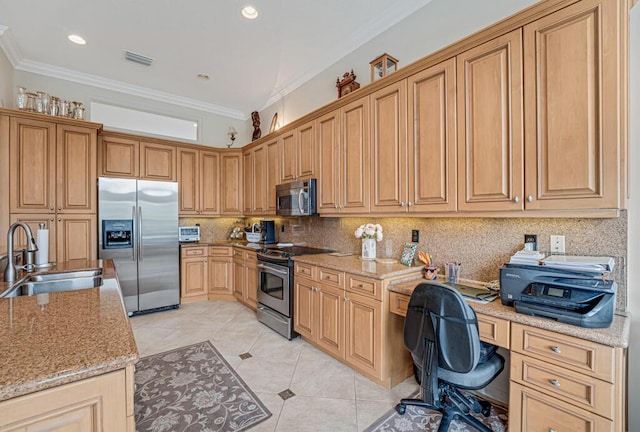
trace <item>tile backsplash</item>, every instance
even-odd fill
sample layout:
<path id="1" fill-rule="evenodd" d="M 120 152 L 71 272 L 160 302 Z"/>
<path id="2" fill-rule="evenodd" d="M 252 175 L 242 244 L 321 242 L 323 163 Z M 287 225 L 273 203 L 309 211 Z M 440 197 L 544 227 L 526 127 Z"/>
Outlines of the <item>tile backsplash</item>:
<path id="1" fill-rule="evenodd" d="M 462 263 L 461 278 L 488 281 L 498 278 L 498 269 L 515 252 L 523 248 L 525 234 L 538 234 L 538 250 L 547 252 L 550 248 L 550 235 L 565 235 L 565 253 L 577 255 L 599 255 L 616 257 L 617 269 L 614 276 L 619 285 L 617 307 L 621 311 L 626 311 L 627 295 L 625 266 L 627 254 L 627 211 L 621 211 L 618 218 L 597 219 L 557 218 L 395 218 L 325 218 L 321 217 L 221 219 L 181 219 L 181 224 L 201 223 L 202 241 L 227 239 L 235 223 L 248 224 L 264 219 L 276 220 L 278 242 L 305 243 L 310 246 L 327 248 L 360 255 L 362 242 L 353 235 L 357 227 L 367 222 L 382 224 L 384 236 L 382 241 L 377 243 L 377 257 L 399 259 L 406 243 L 411 242 L 411 230 L 419 230 L 420 238 L 418 249 L 429 253 L 435 257 L 436 264 L 442 269 L 443 263 L 449 261 L 458 261 Z"/>

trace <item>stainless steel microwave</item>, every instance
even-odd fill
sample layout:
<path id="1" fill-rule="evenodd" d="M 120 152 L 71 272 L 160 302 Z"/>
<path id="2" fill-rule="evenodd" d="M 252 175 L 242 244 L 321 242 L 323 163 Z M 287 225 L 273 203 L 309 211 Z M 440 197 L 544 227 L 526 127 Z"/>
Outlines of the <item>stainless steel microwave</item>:
<path id="1" fill-rule="evenodd" d="M 304 216 L 317 215 L 316 198 L 316 179 L 309 179 L 300 181 L 283 184 L 276 186 L 276 213 L 280 216 Z"/>

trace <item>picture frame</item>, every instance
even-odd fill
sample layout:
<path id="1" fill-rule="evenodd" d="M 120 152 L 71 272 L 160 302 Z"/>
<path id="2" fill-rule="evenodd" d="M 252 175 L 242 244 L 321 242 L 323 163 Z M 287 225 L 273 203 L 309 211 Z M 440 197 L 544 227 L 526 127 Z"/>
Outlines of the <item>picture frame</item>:
<path id="1" fill-rule="evenodd" d="M 273 116 L 269 130 L 269 133 L 271 133 L 275 131 L 277 126 L 277 122 L 278 114 L 277 111 Z"/>
<path id="2" fill-rule="evenodd" d="M 417 243 L 406 243 L 403 250 L 402 255 L 400 259 L 400 263 L 407 266 L 412 266 L 417 247 Z"/>

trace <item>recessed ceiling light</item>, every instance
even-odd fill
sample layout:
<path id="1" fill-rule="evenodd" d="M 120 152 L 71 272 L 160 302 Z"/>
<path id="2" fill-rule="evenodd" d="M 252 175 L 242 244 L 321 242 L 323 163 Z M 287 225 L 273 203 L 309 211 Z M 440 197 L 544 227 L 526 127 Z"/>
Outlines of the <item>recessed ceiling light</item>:
<path id="1" fill-rule="evenodd" d="M 74 34 L 70 34 L 68 37 L 69 40 L 74 43 L 77 44 L 81 45 L 85 45 L 86 43 L 85 39 L 78 35 Z"/>
<path id="2" fill-rule="evenodd" d="M 205 81 L 210 79 L 210 76 L 207 74 L 203 73 L 199 73 L 196 75 L 197 79 Z"/>
<path id="3" fill-rule="evenodd" d="M 244 17 L 251 20 L 256 19 L 258 16 L 258 12 L 254 7 L 250 6 L 247 6 L 243 8 L 241 12 Z"/>

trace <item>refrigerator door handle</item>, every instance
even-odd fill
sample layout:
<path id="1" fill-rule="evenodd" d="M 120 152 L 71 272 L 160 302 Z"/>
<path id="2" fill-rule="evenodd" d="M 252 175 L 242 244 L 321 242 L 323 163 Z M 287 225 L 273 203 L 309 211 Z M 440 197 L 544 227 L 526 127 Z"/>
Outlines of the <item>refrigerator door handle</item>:
<path id="1" fill-rule="evenodd" d="M 135 235 L 133 235 L 132 254 L 132 261 L 136 263 L 137 258 L 136 255 L 136 251 L 137 243 L 135 239 Z M 133 225 L 135 228 L 137 219 L 136 216 L 136 210 L 135 206 L 132 206 L 132 213 Z"/>
<path id="2" fill-rule="evenodd" d="M 142 206 L 138 206 L 138 239 L 139 249 L 138 253 L 139 261 L 143 261 L 143 242 L 142 221 L 143 216 L 142 213 Z"/>

